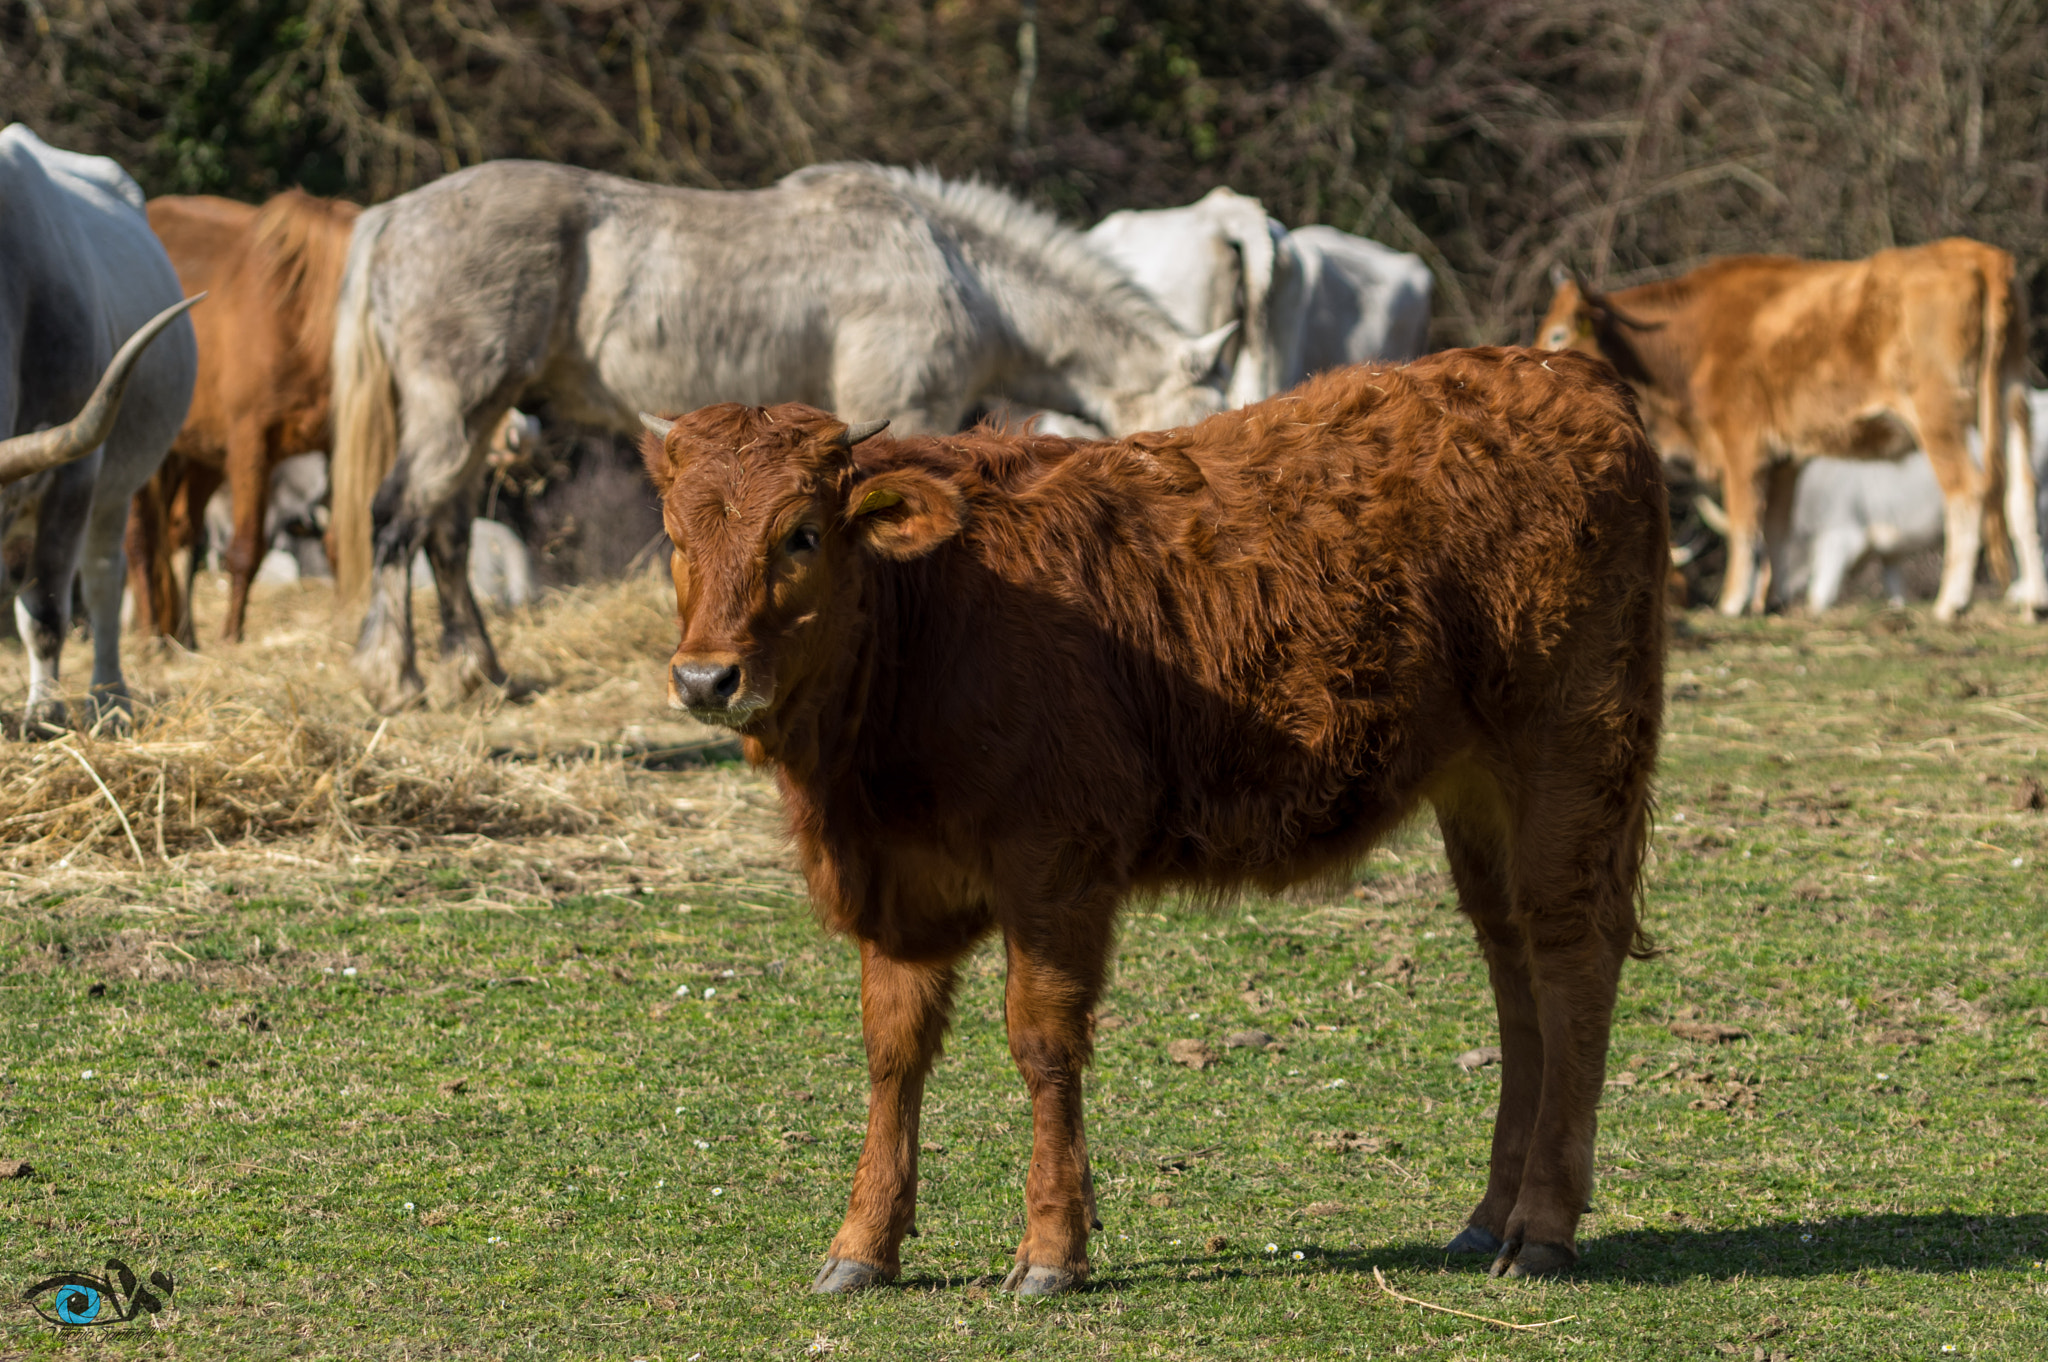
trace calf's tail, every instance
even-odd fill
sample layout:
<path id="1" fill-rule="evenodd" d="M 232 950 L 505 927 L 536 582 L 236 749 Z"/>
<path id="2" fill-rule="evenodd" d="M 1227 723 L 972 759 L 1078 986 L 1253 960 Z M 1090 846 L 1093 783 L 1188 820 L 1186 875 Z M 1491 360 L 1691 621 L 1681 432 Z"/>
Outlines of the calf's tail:
<path id="1" fill-rule="evenodd" d="M 333 402 L 333 440 L 330 455 L 331 516 L 327 548 L 336 573 L 338 596 L 344 608 L 362 604 L 372 571 L 372 506 L 378 488 L 395 463 L 397 438 L 397 406 L 392 374 L 370 305 L 370 262 L 381 227 L 381 215 L 372 209 L 360 218 L 349 251 L 338 302 L 332 354 Z"/>

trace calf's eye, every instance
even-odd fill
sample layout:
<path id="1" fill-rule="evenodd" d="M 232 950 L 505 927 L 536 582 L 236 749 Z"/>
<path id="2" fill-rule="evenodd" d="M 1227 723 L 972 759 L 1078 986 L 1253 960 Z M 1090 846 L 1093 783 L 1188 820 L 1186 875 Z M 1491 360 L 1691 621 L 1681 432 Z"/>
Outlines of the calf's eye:
<path id="1" fill-rule="evenodd" d="M 812 552 L 816 550 L 820 543 L 820 533 L 816 526 L 802 525 L 790 532 L 784 543 L 784 551 L 792 555 Z"/>

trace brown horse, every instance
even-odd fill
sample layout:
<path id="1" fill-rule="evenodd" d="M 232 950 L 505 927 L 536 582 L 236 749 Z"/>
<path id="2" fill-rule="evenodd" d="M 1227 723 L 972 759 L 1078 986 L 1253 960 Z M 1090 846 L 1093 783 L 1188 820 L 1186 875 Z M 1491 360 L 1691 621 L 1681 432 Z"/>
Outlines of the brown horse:
<path id="1" fill-rule="evenodd" d="M 330 357 L 337 295 L 358 206 L 289 189 L 257 207 L 210 196 L 164 196 L 148 202 L 149 218 L 188 293 L 209 290 L 212 301 L 198 318 L 199 371 L 189 415 L 161 469 L 135 497 L 128 526 L 128 558 L 140 630 L 194 645 L 188 583 L 181 589 L 170 565 L 181 525 L 196 548 L 205 502 L 226 477 L 234 510 L 234 535 L 223 556 L 232 582 L 223 639 L 241 639 L 248 587 L 264 551 L 263 535 L 272 471 L 284 458 L 329 447 Z"/>

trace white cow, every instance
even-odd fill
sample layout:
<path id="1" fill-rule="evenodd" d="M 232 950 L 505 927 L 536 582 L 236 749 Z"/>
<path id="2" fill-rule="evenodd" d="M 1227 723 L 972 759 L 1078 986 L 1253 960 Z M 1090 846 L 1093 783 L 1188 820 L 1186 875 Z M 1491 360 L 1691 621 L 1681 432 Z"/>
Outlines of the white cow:
<path id="1" fill-rule="evenodd" d="M 266 582 L 295 581 L 303 578 L 332 576 L 322 540 L 328 522 L 328 475 L 326 453 L 317 451 L 285 458 L 273 468 L 262 538 L 265 553 L 255 579 Z M 228 486 L 217 489 L 204 509 L 207 565 L 219 569 L 224 548 L 233 538 L 232 498 Z"/>
<path id="2" fill-rule="evenodd" d="M 1172 209 L 1113 213 L 1088 232 L 1087 238 L 1155 298 L 1181 326 L 1204 334 L 1235 320 L 1240 326 L 1225 394 L 1233 406 L 1262 400 L 1330 367 L 1372 360 L 1403 362 L 1427 351 L 1433 278 L 1421 259 L 1330 227 L 1311 225 L 1289 232 L 1254 199 L 1220 186 L 1192 205 Z"/>
<path id="3" fill-rule="evenodd" d="M 1110 214 L 1086 234 L 1087 240 L 1116 264 L 1190 334 L 1205 335 L 1234 322 L 1240 327 L 1224 353 L 1231 375 L 1224 394 L 1232 407 L 1259 401 L 1287 387 L 1288 342 L 1271 328 L 1279 250 L 1286 229 L 1269 217 L 1260 201 L 1219 185 L 1192 205 L 1162 210 L 1122 211 Z"/>
<path id="4" fill-rule="evenodd" d="M 1274 330 L 1289 339 L 1286 387 L 1333 367 L 1373 360 L 1401 362 L 1427 353 L 1434 277 L 1419 256 L 1396 251 L 1374 241 L 1325 226 L 1311 224 L 1287 233 L 1281 286 L 1276 292 Z"/>
<path id="5" fill-rule="evenodd" d="M 1834 605 L 1846 580 L 1868 556 L 1879 559 L 1887 598 L 1896 605 L 1905 603 L 1902 561 L 1918 552 L 1941 548 L 1945 538 L 1942 493 L 1925 453 L 1916 451 L 1901 460 L 1811 459 L 1798 472 L 1787 533 L 1771 546 L 1772 596 L 1784 602 L 1804 596 L 1810 610 L 1817 613 Z M 2048 516 L 2048 391 L 2029 392 L 2033 460 L 2037 483 L 2044 487 L 2042 513 Z M 1979 439 L 1973 430 L 1967 434 L 1975 454 Z"/>

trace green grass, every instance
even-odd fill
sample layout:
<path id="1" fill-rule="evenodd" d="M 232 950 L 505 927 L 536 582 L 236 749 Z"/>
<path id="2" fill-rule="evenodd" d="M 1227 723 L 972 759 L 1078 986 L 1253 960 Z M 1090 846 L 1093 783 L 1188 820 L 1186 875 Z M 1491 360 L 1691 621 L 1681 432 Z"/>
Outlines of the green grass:
<path id="1" fill-rule="evenodd" d="M 1251 902 L 1214 917 L 1165 904 L 1129 915 L 1088 1101 L 1103 1216 L 1091 1291 L 1027 1305 L 989 1291 L 1019 1236 L 1029 1111 L 1001 1037 L 999 957 L 975 956 L 953 1036 L 927 1097 L 921 1222 L 898 1287 L 847 1300 L 803 1291 L 843 1208 L 865 1111 L 853 951 L 819 935 L 800 900 L 755 882 L 708 880 L 693 892 L 535 897 L 530 847 L 460 863 L 425 850 L 401 878 L 310 867 L 299 880 L 145 880 L 14 903 L 0 945 L 0 1158 L 30 1160 L 35 1174 L 0 1184 L 0 1261 L 18 1282 L 116 1257 L 179 1274 L 174 1313 L 66 1337 L 17 1312 L 0 1317 L 0 1356 L 331 1357 L 1350 1357 L 1573 1358 L 2048 1356 L 2048 1176 L 2043 1173 L 2048 813 L 2013 807 L 2030 776 L 2048 781 L 2048 635 L 1982 620 L 1955 632 L 1881 614 L 1842 628 L 1694 620 L 1673 642 L 1671 717 L 1649 907 L 1664 956 L 1626 971 L 1610 1075 L 1594 1198 L 1574 1279 L 1507 1285 L 1438 1253 L 1479 1194 L 1499 1069 L 1460 1070 L 1454 1056 L 1491 1040 L 1491 1003 L 1426 820 L 1375 856 L 1348 897 Z M 1376 1265 L 1401 1293 L 1506 1321 L 1567 1321 L 1521 1335 L 1395 1303 L 1374 1285 Z M 1669 1024 L 1689 1017 L 1743 1027 L 1749 1039 L 1718 1046 L 1677 1039 Z M 1207 1039 L 1223 1060 L 1199 1073 L 1165 1058 L 1178 1037 Z M 1255 1025 L 1281 1038 L 1284 1053 L 1221 1049 L 1223 1035 Z M 1325 1148 L 1340 1131 L 1379 1139 L 1377 1152 Z"/>

